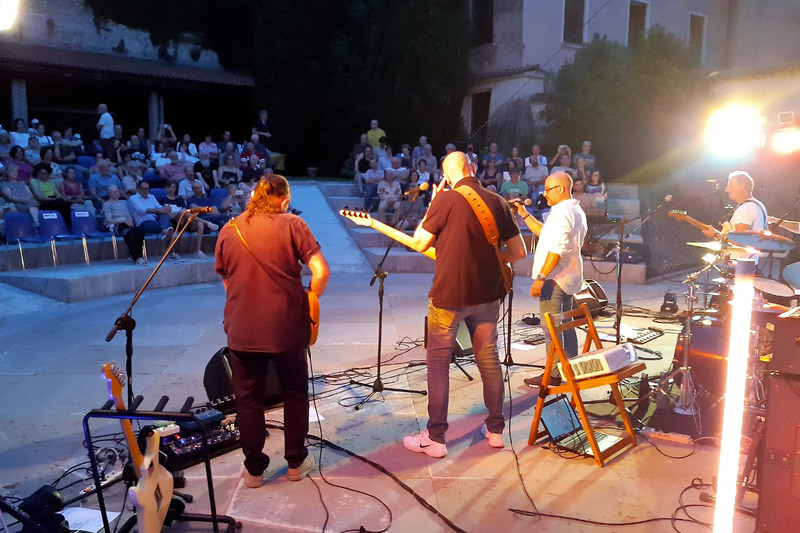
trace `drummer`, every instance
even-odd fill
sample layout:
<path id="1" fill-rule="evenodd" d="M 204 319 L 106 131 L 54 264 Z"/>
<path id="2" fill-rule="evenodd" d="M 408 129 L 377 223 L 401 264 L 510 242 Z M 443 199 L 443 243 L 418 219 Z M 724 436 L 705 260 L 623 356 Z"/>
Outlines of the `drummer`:
<path id="1" fill-rule="evenodd" d="M 706 237 L 720 239 L 726 234 L 731 231 L 739 232 L 744 231 L 761 231 L 768 228 L 768 215 L 765 206 L 753 196 L 754 183 L 753 179 L 747 172 L 738 170 L 729 174 L 726 191 L 731 200 L 738 204 L 731 216 L 730 221 L 722 224 L 722 230 L 716 230 L 711 224 L 702 232 Z M 758 255 L 743 251 L 733 251 L 729 254 L 731 259 L 754 258 Z"/>

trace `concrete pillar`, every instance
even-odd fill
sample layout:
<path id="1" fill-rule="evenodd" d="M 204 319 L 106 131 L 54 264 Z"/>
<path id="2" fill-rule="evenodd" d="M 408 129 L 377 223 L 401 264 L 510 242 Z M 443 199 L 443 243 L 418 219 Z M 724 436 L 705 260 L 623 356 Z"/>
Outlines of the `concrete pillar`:
<path id="1" fill-rule="evenodd" d="M 11 84 L 11 99 L 12 119 L 21 118 L 24 120 L 27 127 L 29 121 L 28 116 L 28 106 L 26 80 L 18 78 L 13 78 Z M 9 123 L 9 127 L 13 127 L 13 125 Z"/>
<path id="2" fill-rule="evenodd" d="M 160 98 L 158 92 L 154 91 L 150 93 L 148 103 L 148 135 L 151 140 L 155 140 L 158 131 L 158 127 L 162 122 L 161 114 L 159 112 L 160 108 L 159 103 Z"/>

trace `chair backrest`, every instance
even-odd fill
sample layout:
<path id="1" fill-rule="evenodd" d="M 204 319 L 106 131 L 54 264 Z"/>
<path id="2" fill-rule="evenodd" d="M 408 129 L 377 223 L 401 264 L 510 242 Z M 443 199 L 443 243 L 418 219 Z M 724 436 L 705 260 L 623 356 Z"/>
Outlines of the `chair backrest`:
<path id="1" fill-rule="evenodd" d="M 562 313 L 556 314 L 544 313 L 544 321 L 551 338 L 551 352 L 557 355 L 566 357 L 563 346 L 560 339 L 563 332 L 571 329 L 575 329 L 583 326 L 587 326 L 587 333 L 582 352 L 580 353 L 586 353 L 592 350 L 592 343 L 595 343 L 595 349 L 601 349 L 602 345 L 595 326 L 588 306 L 584 302 L 578 308 Z"/>
<path id="2" fill-rule="evenodd" d="M 26 212 L 10 212 L 5 214 L 5 230 L 7 242 L 15 242 L 20 239 L 38 236 L 30 215 Z"/>
<path id="3" fill-rule="evenodd" d="M 95 165 L 96 161 L 94 157 L 86 155 L 81 155 L 77 157 L 77 164 L 84 167 L 84 168 L 89 169 Z"/>
<path id="4" fill-rule="evenodd" d="M 39 235 L 45 237 L 50 237 L 58 235 L 70 235 L 62 215 L 56 211 L 39 210 Z"/>
<path id="5" fill-rule="evenodd" d="M 165 199 L 167 195 L 166 189 L 162 188 L 151 188 L 150 190 L 150 194 L 154 197 L 161 203 L 163 199 Z"/>
<path id="6" fill-rule="evenodd" d="M 77 235 L 82 235 L 96 232 L 98 231 L 97 220 L 87 211 L 72 211 L 71 214 L 72 230 L 72 234 Z"/>
<path id="7" fill-rule="evenodd" d="M 162 179 L 157 171 L 146 171 L 143 175 L 143 180 L 149 183 L 156 181 L 161 181 Z"/>
<path id="8" fill-rule="evenodd" d="M 211 188 L 209 193 L 209 197 L 212 201 L 213 205 L 219 208 L 221 207 L 224 200 L 228 195 L 227 189 L 222 188 Z"/>

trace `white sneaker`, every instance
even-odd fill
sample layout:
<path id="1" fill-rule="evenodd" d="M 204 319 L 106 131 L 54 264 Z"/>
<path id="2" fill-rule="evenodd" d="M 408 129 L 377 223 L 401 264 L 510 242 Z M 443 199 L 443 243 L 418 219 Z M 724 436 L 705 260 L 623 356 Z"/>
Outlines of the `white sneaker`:
<path id="1" fill-rule="evenodd" d="M 138 266 L 146 267 L 147 265 L 147 261 L 143 260 L 145 259 L 141 257 L 137 259 L 136 258 L 135 264 Z"/>
<path id="2" fill-rule="evenodd" d="M 219 229 L 219 225 L 209 222 L 207 225 L 208 229 L 212 231 L 216 231 Z"/>
<path id="3" fill-rule="evenodd" d="M 202 251 L 201 250 L 196 252 L 193 255 L 194 258 L 201 259 L 207 259 L 207 255 Z"/>
<path id="4" fill-rule="evenodd" d="M 316 468 L 316 465 L 313 456 L 309 454 L 300 465 L 296 468 L 288 468 L 288 479 L 291 481 L 300 481 Z"/>
<path id="5" fill-rule="evenodd" d="M 495 433 L 489 432 L 485 424 L 481 428 L 481 434 L 487 439 L 490 446 L 494 448 L 504 448 L 504 439 L 502 433 Z"/>
<path id="6" fill-rule="evenodd" d="M 179 262 L 185 262 L 186 260 L 178 254 L 174 252 L 170 254 L 169 258 L 174 261 Z"/>
<path id="7" fill-rule="evenodd" d="M 428 430 L 427 429 L 418 434 L 403 437 L 403 444 L 408 450 L 419 453 L 424 453 L 430 457 L 439 458 L 445 457 L 447 452 L 445 444 L 440 443 L 433 441 L 430 439 Z"/>
<path id="8" fill-rule="evenodd" d="M 162 239 L 165 241 L 171 240 L 175 232 L 174 228 L 170 227 L 169 227 L 162 231 Z"/>

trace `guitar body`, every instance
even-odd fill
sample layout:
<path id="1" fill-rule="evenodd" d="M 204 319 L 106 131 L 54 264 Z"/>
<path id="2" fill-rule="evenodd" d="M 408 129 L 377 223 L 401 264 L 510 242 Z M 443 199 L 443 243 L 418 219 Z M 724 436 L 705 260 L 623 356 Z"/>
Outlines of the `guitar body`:
<path id="1" fill-rule="evenodd" d="M 139 533 L 157 533 L 161 531 L 164 521 L 169 510 L 172 497 L 174 480 L 172 475 L 158 460 L 160 444 L 160 434 L 154 430 L 146 439 L 146 449 L 140 469 L 140 478 L 138 484 L 130 489 L 128 497 L 129 502 L 135 506 L 137 511 L 137 524 Z"/>

